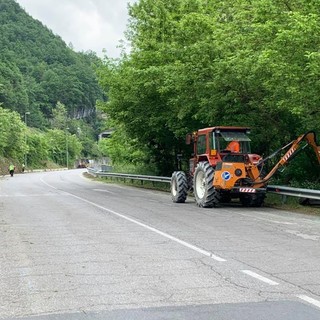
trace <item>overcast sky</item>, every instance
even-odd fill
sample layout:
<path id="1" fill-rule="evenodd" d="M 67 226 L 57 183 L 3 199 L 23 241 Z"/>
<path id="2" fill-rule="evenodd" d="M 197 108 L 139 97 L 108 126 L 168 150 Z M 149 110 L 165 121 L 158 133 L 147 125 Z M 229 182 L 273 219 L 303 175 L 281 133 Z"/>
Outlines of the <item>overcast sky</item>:
<path id="1" fill-rule="evenodd" d="M 91 50 L 97 53 L 99 57 L 104 57 L 103 49 L 106 49 L 108 57 L 118 58 L 120 54 L 119 43 L 120 40 L 125 40 L 124 33 L 128 20 L 127 7 L 127 3 L 132 3 L 136 0 L 16 0 L 26 12 L 36 19 L 40 21 L 65 41 L 68 46 L 71 41 L 75 51 L 84 51 Z"/>

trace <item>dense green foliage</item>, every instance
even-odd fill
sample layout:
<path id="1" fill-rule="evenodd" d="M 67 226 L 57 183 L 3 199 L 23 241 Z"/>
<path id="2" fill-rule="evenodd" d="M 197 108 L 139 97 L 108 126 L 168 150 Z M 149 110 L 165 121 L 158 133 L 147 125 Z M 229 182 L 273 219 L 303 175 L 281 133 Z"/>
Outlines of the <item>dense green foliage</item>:
<path id="1" fill-rule="evenodd" d="M 113 167 L 116 172 L 125 172 L 145 174 L 158 174 L 156 163 L 152 163 L 152 157 L 148 148 L 142 146 L 138 139 L 131 139 L 127 137 L 124 128 L 120 124 L 116 131 L 112 134 L 110 138 L 106 139 L 101 139 L 98 144 L 99 150 L 102 155 L 105 155 L 112 159 L 112 163 Z"/>
<path id="2" fill-rule="evenodd" d="M 185 134 L 202 127 L 218 125 L 233 125 L 250 126 L 252 130 L 253 150 L 265 156 L 310 129 L 320 132 L 320 109 L 318 105 L 320 64 L 320 2 L 316 0 L 140 0 L 130 7 L 130 24 L 127 34 L 132 46 L 131 53 L 115 61 L 106 59 L 99 72 L 100 82 L 109 98 L 103 109 L 125 129 L 127 136 L 147 148 L 162 174 L 169 174 L 174 169 L 176 153 L 181 151 Z M 308 161 L 299 161 L 299 169 L 292 169 L 286 179 L 304 179 L 298 171 L 307 172 L 311 178 L 319 176 L 319 168 Z"/>
<path id="3" fill-rule="evenodd" d="M 14 0 L 0 0 L 0 121 L 0 157 L 4 157 L 21 164 L 26 160 L 30 167 L 46 166 L 50 162 L 65 166 L 68 157 L 70 166 L 76 158 L 97 156 L 98 150 L 96 139 L 101 128 L 96 113 L 96 101 L 103 98 L 102 91 L 98 83 L 94 69 L 99 60 L 94 53 L 76 53 L 64 43 L 60 37 L 55 35 L 47 28 L 27 14 Z M 68 155 L 66 148 L 68 142 Z"/>
<path id="4" fill-rule="evenodd" d="M 22 115 L 27 111 L 30 112 L 29 123 L 34 127 L 43 128 L 49 126 L 48 121 L 52 116 L 52 111 L 60 100 L 67 108 L 68 114 L 71 118 L 87 116 L 94 113 L 96 100 L 102 97 L 101 90 L 97 82 L 92 65 L 98 60 L 93 53 L 76 53 L 66 46 L 60 37 L 55 35 L 38 21 L 29 16 L 14 0 L 0 0 L 0 100 L 4 107 L 16 111 Z"/>
<path id="5" fill-rule="evenodd" d="M 65 131 L 57 129 L 53 129 L 48 131 L 45 135 L 45 140 L 47 141 L 49 156 L 55 163 L 62 165 L 66 165 L 68 157 L 68 167 L 69 167 L 71 160 L 76 158 L 80 153 L 82 146 L 80 142 L 75 135 L 70 135 L 69 131 Z"/>
<path id="6" fill-rule="evenodd" d="M 11 112 L 7 110 L 0 107 L 0 154 L 4 155 L 5 154 L 7 158 L 22 158 L 26 150 L 26 145 L 25 141 L 26 129 L 18 114 L 15 112 Z"/>
<path id="7" fill-rule="evenodd" d="M 15 111 L 11 111 L 0 107 L 0 155 L 6 157 L 9 161 L 14 163 L 18 169 L 24 163 L 31 167 L 47 167 L 49 162 L 62 166 L 67 166 L 67 157 L 68 159 L 68 166 L 72 167 L 75 160 L 81 155 L 82 146 L 81 142 L 76 135 L 72 134 L 68 131 L 59 129 L 51 129 L 44 132 L 37 129 L 26 127 L 25 123 L 20 118 L 19 114 Z M 6 172 L 6 168 L 2 168 L 3 171 Z"/>

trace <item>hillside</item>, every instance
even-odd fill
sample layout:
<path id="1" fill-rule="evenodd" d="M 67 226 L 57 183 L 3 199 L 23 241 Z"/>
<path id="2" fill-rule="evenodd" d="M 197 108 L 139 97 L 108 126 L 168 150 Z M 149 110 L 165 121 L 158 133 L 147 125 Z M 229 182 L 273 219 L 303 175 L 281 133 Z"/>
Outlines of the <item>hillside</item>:
<path id="1" fill-rule="evenodd" d="M 39 21 L 32 18 L 13 0 L 0 0 L 0 104 L 7 109 L 14 110 L 22 115 L 26 112 L 30 112 L 29 125 L 36 127 L 43 128 L 48 126 L 48 121 L 52 116 L 52 110 L 60 100 L 66 107 L 70 118 L 82 118 L 94 114 L 96 100 L 102 98 L 102 93 L 95 76 L 93 65 L 99 59 L 92 53 L 76 53 L 69 48 L 61 38 L 53 33 Z"/>

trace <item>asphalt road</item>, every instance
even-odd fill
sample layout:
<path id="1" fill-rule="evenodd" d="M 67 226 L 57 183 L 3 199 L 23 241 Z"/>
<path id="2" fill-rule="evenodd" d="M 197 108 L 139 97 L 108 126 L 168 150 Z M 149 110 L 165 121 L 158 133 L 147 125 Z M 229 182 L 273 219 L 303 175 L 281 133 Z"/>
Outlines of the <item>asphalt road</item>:
<path id="1" fill-rule="evenodd" d="M 320 217 L 310 216 L 266 208 L 252 209 L 234 205 L 213 209 L 198 209 L 191 198 L 184 204 L 174 204 L 167 193 L 146 190 L 91 181 L 83 176 L 83 170 L 71 170 L 39 173 L 29 173 L 0 178 L 0 319 L 43 319 L 47 320 L 100 319 L 119 319 L 266 320 L 311 320 L 320 319 Z"/>

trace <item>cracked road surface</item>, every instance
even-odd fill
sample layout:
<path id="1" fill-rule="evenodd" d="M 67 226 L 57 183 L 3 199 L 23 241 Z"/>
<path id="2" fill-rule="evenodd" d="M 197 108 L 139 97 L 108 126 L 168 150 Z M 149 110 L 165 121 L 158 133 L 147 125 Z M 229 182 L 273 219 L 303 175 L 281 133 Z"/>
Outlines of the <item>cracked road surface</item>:
<path id="1" fill-rule="evenodd" d="M 165 193 L 91 181 L 83 176 L 84 170 L 71 170 L 6 176 L 0 179 L 0 319 L 105 319 L 158 319 L 241 320 L 288 319 L 320 320 L 320 218 L 266 208 L 244 208 L 236 204 L 214 209 L 197 208 L 191 198 L 184 204 L 173 204 L 169 194 Z"/>

